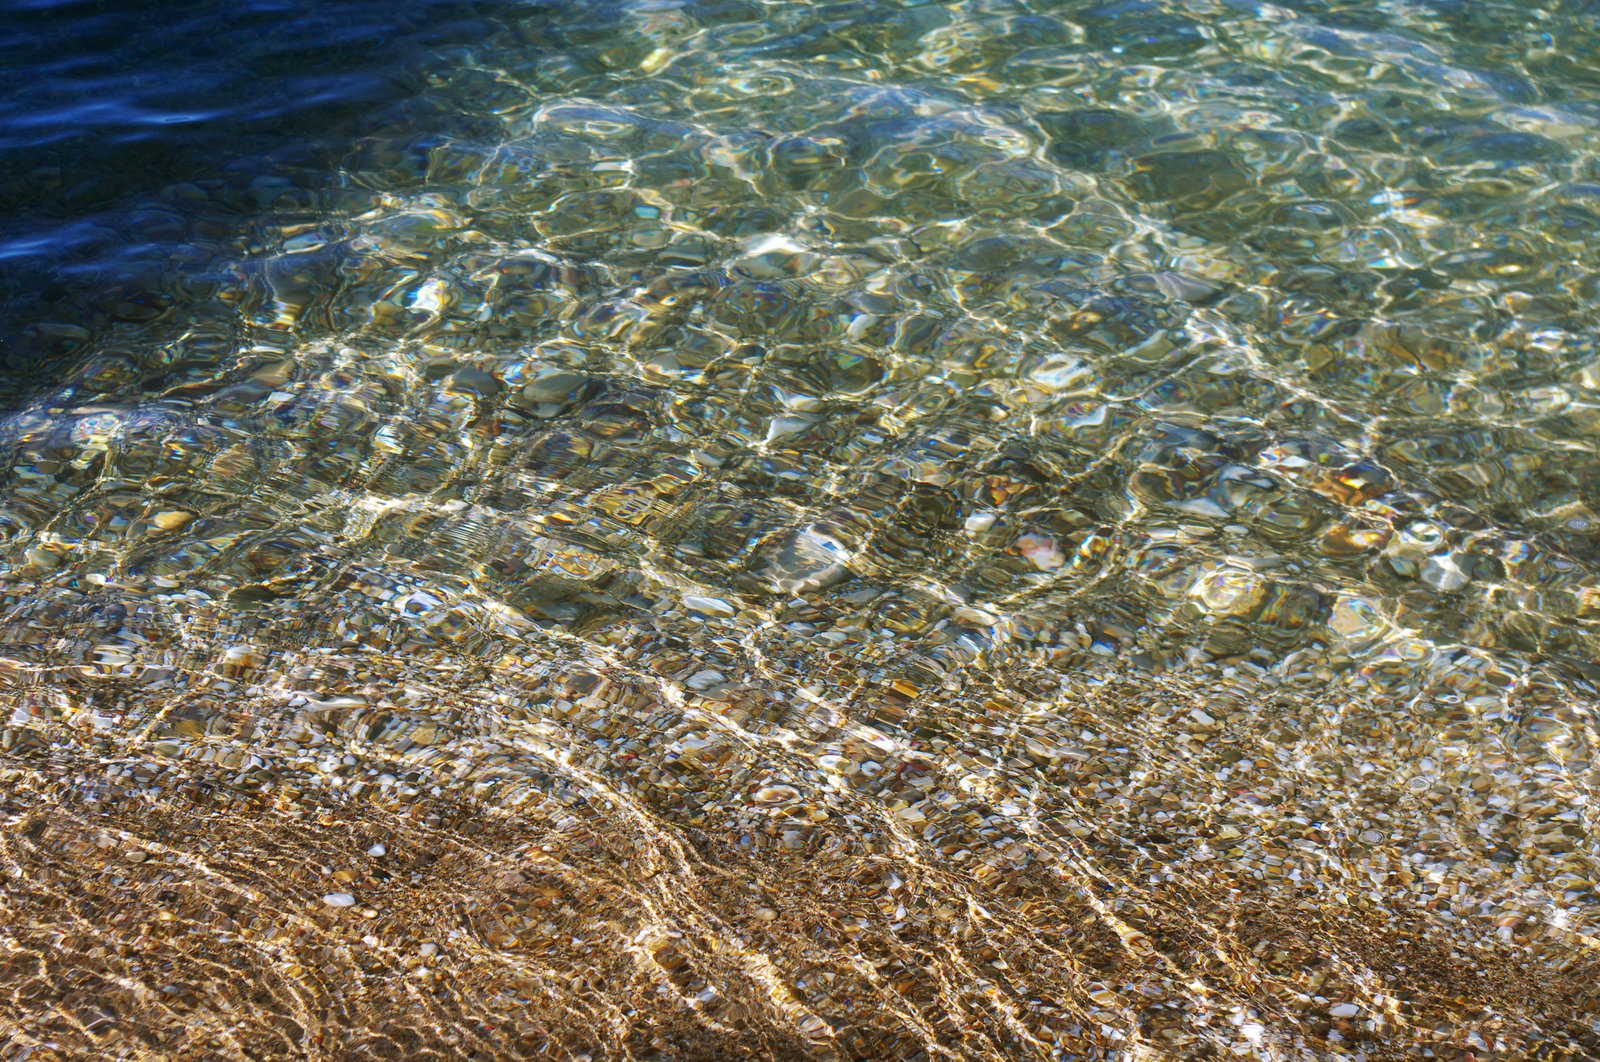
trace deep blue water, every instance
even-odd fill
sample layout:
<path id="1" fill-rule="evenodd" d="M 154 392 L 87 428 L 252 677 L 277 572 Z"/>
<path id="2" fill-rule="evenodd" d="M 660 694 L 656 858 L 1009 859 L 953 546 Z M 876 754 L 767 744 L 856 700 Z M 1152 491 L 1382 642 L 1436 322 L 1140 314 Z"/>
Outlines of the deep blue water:
<path id="1" fill-rule="evenodd" d="M 549 5 L 418 0 L 399 2 L 96 2 L 92 0 L 26 0 L 8 5 L 0 25 L 0 304 L 5 310 L 0 339 L 9 389 L 49 388 L 72 369 L 77 345 L 26 334 L 28 320 L 65 321 L 97 333 L 102 323 L 168 312 L 184 291 L 180 274 L 201 275 L 214 258 L 192 240 L 195 217 L 236 230 L 273 205 L 263 190 L 281 186 L 312 193 L 337 184 L 337 168 L 355 139 L 410 120 L 403 107 L 426 87 L 430 63 L 503 31 L 508 20 L 538 19 Z M 218 177 L 255 185 L 259 193 L 173 210 L 173 187 L 185 182 Z"/>

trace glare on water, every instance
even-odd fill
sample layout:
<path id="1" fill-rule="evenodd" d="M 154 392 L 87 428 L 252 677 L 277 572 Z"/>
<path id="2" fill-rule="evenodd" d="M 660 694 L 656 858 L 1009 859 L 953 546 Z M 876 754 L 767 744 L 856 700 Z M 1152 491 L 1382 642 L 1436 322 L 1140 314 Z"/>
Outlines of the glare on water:
<path id="1" fill-rule="evenodd" d="M 210 167 L 170 158 L 94 175 L 34 151 L 2 176 L 28 216 L 3 234 L 8 410 L 0 429 L 3 936 L 0 1001 L 8 1057 L 781 1059 L 1570 1058 L 1600 1051 L 1593 816 L 1600 605 L 1600 371 L 1594 262 L 1600 224 L 1600 99 L 1590 5 L 1084 2 L 705 2 L 503 8 L 392 61 L 401 92 Z"/>

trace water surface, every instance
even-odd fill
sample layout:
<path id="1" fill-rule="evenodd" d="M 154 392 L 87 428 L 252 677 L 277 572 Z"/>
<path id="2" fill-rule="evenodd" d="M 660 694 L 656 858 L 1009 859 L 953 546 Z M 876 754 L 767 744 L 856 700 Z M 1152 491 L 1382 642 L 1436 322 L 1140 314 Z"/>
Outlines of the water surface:
<path id="1" fill-rule="evenodd" d="M 430 1052 L 625 1057 L 1009 1058 L 1328 1054 L 1519 1058 L 1590 1050 L 1593 769 L 1600 348 L 1596 342 L 1600 26 L 1588 4 L 730 3 L 20 5 L 0 44 L 15 56 L 0 84 L 0 338 L 4 343 L 0 571 L 18 837 L 28 874 L 70 850 L 74 888 L 137 895 L 161 925 L 138 960 L 63 926 L 40 876 L 16 914 L 36 942 L 68 935 L 85 982 L 76 1025 L 34 1015 L 26 988 L 5 1004 L 15 1043 L 172 1042 L 133 984 L 178 979 L 197 1013 L 220 1014 L 240 984 L 267 986 L 240 1056 Z M 188 894 L 140 852 L 208 869 Z M 198 973 L 208 948 L 245 964 L 233 982 Z"/>

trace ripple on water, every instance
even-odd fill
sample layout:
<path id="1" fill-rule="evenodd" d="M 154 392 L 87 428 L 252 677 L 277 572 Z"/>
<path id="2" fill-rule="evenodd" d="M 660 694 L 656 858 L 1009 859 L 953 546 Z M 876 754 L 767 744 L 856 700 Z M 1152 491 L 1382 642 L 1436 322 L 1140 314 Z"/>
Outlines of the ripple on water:
<path id="1" fill-rule="evenodd" d="M 237 1051 L 267 1057 L 356 1034 L 375 1052 L 589 1057 L 1034 1058 L 1357 1053 L 1403 1044 L 1440 1058 L 1588 1053 L 1595 1013 L 1581 976 L 1599 911 L 1589 828 L 1596 670 L 1596 411 L 1593 27 L 1565 7 L 1494 20 L 1464 6 L 1256 9 L 1136 2 L 1043 5 L 594 5 L 363 17 L 353 4 L 216 51 L 215 114 L 186 111 L 169 158 L 110 132 L 94 146 L 41 133 L 0 159 L 6 416 L 0 421 L 1 767 L 18 942 L 0 1005 L 20 1051 Z M 111 65 L 188 52 L 207 15 L 135 27 L 152 50 L 103 45 L 122 15 L 66 44 L 64 14 L 40 8 L 12 32 Z M 325 111 L 282 104 L 285 66 L 331 71 Z M 53 72 L 9 90 L 14 112 L 45 115 Z"/>

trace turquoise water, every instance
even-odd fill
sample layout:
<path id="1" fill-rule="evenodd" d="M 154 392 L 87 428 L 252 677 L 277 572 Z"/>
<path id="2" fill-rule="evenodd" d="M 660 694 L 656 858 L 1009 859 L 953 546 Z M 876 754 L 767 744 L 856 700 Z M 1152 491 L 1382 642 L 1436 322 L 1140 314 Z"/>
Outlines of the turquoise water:
<path id="1" fill-rule="evenodd" d="M 4 745 L 72 815 L 117 816 L 200 781 L 231 794 L 196 822 L 339 812 L 461 838 L 464 823 L 565 834 L 573 806 L 604 818 L 606 844 L 770 868 L 769 892 L 836 857 L 890 870 L 881 952 L 851 948 L 844 900 L 699 927 L 706 966 L 645 1011 L 553 1002 L 529 1042 L 598 1057 L 1117 1057 L 1290 1052 L 1522 1058 L 1594 1037 L 1579 989 L 1600 904 L 1592 891 L 1600 396 L 1594 253 L 1600 221 L 1600 21 L 1586 3 L 989 3 L 18 5 L 0 39 L 14 61 L 0 79 L 0 585 L 12 721 Z M 1007 964 L 983 915 L 955 916 L 996 877 L 1044 921 L 1113 936 Z M 1240 873 L 1272 917 L 1347 926 L 1266 946 L 1240 927 Z M 901 950 L 894 997 L 821 988 Z M 1216 933 L 1244 980 L 1208 982 L 1188 934 Z M 500 931 L 539 957 L 559 939 L 509 919 L 505 930 L 455 926 L 494 954 Z M 665 935 L 689 875 L 615 939 Z M 756 941 L 790 917 L 836 927 L 832 945 Z M 749 956 L 737 991 L 710 972 L 726 949 Z M 1442 988 L 1436 964 L 1487 971 L 1471 988 Z"/>

